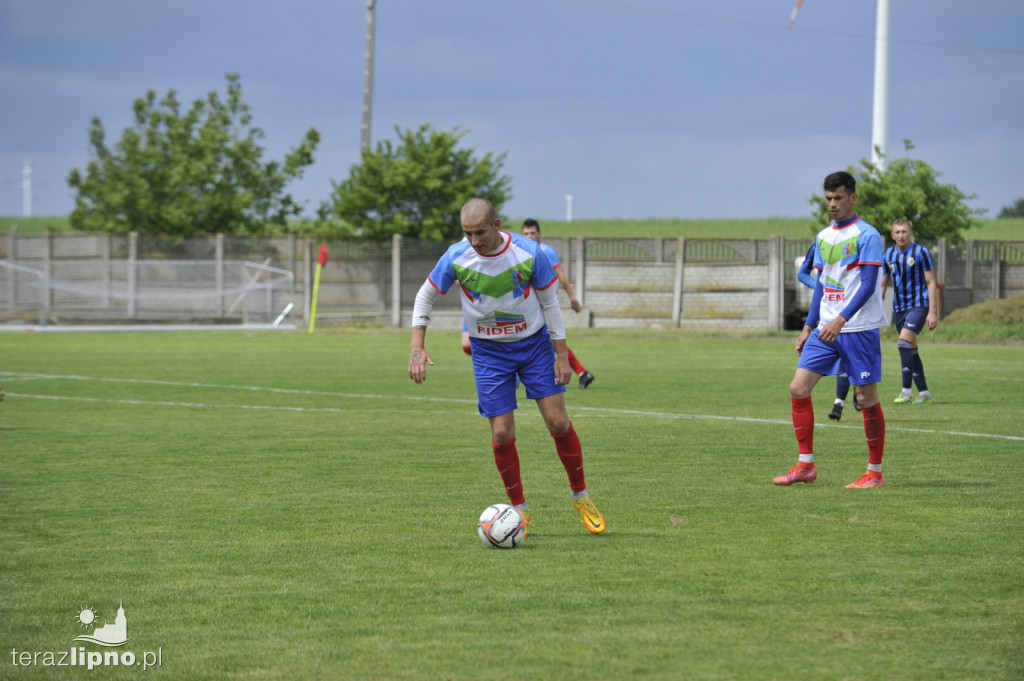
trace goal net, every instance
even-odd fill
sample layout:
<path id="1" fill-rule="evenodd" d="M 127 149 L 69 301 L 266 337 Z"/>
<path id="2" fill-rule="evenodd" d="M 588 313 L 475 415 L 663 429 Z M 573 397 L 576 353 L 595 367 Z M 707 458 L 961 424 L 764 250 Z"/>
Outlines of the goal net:
<path id="1" fill-rule="evenodd" d="M 53 260 L 44 267 L 37 261 L 26 264 L 0 260 L 0 309 L 5 320 L 32 320 L 40 324 L 93 322 L 108 323 L 157 322 L 279 324 L 291 313 L 295 304 L 294 274 L 289 271 L 250 261 L 170 260 L 106 261 L 70 260 Z"/>

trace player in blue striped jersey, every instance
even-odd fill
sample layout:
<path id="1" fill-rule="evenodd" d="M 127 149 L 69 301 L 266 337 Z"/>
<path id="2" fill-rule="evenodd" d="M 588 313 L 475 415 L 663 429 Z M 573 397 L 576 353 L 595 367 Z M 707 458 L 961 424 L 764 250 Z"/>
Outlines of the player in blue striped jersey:
<path id="1" fill-rule="evenodd" d="M 918 397 L 912 401 L 916 404 L 932 403 L 918 349 L 918 336 L 925 326 L 931 331 L 937 327 L 938 293 L 931 254 L 926 247 L 913 243 L 913 228 L 910 220 L 898 219 L 892 223 L 891 236 L 896 245 L 887 249 L 884 255 L 884 271 L 882 279 L 882 293 L 891 285 L 893 292 L 893 321 L 899 333 L 898 346 L 901 361 L 902 391 L 893 402 L 897 404 L 909 404 L 912 400 L 912 383 L 917 385 Z"/>

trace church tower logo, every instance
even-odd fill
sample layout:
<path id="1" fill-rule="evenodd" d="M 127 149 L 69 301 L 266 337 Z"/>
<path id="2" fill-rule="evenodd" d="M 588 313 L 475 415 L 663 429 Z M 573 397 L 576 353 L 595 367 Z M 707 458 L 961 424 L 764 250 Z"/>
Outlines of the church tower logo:
<path id="1" fill-rule="evenodd" d="M 72 641 L 83 641 L 109 647 L 122 646 L 131 640 L 127 635 L 127 620 L 122 602 L 118 608 L 114 623 L 106 623 L 102 626 L 94 629 L 92 635 L 83 635 L 76 637 Z M 94 626 L 97 620 L 97 613 L 91 608 L 84 608 L 79 613 L 79 621 L 82 627 Z"/>

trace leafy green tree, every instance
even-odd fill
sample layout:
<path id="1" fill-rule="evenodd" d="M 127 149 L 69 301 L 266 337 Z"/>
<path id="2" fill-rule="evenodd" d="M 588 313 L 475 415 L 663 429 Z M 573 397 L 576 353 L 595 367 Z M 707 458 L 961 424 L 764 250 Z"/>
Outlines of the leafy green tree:
<path id="1" fill-rule="evenodd" d="M 1012 205 L 1004 206 L 999 214 L 998 218 L 1024 218 L 1024 197 L 1016 199 L 1018 200 Z"/>
<path id="2" fill-rule="evenodd" d="M 89 128 L 91 158 L 84 173 L 73 169 L 67 183 L 78 192 L 69 222 L 74 229 L 123 233 L 131 231 L 180 237 L 216 233 L 243 235 L 278 231 L 303 208 L 283 190 L 313 162 L 313 153 L 321 136 L 311 128 L 299 145 L 288 153 L 283 162 L 263 162 L 262 130 L 253 126 L 250 107 L 242 101 L 242 88 L 237 74 L 228 74 L 226 101 L 213 91 L 183 112 L 174 89 L 158 101 L 154 91 L 134 101 L 134 125 L 125 129 L 120 140 L 112 149 L 106 145 L 104 128 L 99 118 L 93 118 Z"/>
<path id="3" fill-rule="evenodd" d="M 846 169 L 857 181 L 856 213 L 887 237 L 893 220 L 904 218 L 912 221 L 916 238 L 928 241 L 944 238 L 953 245 L 964 240 L 964 232 L 980 224 L 976 217 L 984 213 L 984 209 L 973 209 L 964 202 L 976 198 L 975 194 L 966 195 L 953 184 L 943 184 L 938 181 L 940 174 L 924 161 L 905 157 L 890 160 L 884 168 L 866 159 L 861 159 L 859 169 L 852 166 Z M 809 200 L 818 223 L 813 229 L 816 233 L 830 219 L 827 204 L 823 196 L 815 194 Z M 915 147 L 909 140 L 903 140 L 907 153 Z"/>
<path id="4" fill-rule="evenodd" d="M 398 143 L 387 140 L 378 143 L 375 150 L 364 151 L 361 164 L 352 169 L 349 177 L 340 183 L 332 182 L 334 189 L 329 200 L 321 205 L 319 217 L 330 223 L 332 233 L 342 235 L 360 235 L 368 239 L 383 240 L 394 234 L 438 240 L 452 239 L 461 236 L 460 211 L 466 200 L 473 197 L 488 198 L 499 212 L 510 196 L 511 178 L 500 174 L 505 154 L 476 157 L 472 148 L 457 148 L 467 131 L 457 128 L 449 132 L 437 131 L 428 123 L 415 130 L 395 127 Z"/>

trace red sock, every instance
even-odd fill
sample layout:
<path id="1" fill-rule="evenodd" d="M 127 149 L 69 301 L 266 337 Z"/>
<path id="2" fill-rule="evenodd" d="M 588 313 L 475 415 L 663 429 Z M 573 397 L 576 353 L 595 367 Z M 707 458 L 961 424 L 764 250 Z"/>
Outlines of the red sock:
<path id="1" fill-rule="evenodd" d="M 570 423 L 570 429 L 561 435 L 552 435 L 558 455 L 569 478 L 571 490 L 576 493 L 582 491 L 586 488 L 581 445 L 573 425 Z"/>
<path id="2" fill-rule="evenodd" d="M 793 426 L 798 445 L 798 454 L 813 454 L 814 412 L 811 397 L 805 398 L 791 398 Z M 801 467 L 812 467 L 813 464 L 805 465 L 801 463 Z"/>
<path id="3" fill-rule="evenodd" d="M 525 503 L 524 495 L 520 473 L 520 463 L 515 440 L 503 445 L 498 444 L 492 441 L 492 446 L 496 465 L 506 488 L 506 492 L 513 506 Z"/>
<path id="4" fill-rule="evenodd" d="M 882 464 L 885 440 L 885 421 L 880 402 L 862 410 L 864 421 L 864 429 L 869 452 L 869 464 Z"/>
<path id="5" fill-rule="evenodd" d="M 568 359 L 570 366 L 576 375 L 578 375 L 586 371 L 585 367 L 577 358 L 571 349 L 568 349 Z"/>

